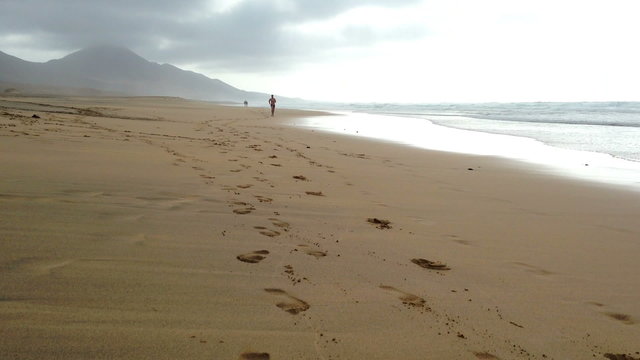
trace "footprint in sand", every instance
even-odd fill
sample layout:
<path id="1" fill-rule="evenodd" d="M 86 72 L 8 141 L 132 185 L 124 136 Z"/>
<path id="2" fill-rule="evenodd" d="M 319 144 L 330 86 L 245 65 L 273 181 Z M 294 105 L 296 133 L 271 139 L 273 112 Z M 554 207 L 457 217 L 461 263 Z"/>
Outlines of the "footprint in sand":
<path id="1" fill-rule="evenodd" d="M 475 352 L 473 353 L 478 359 L 493 360 L 501 360 L 498 357 L 487 352 Z"/>
<path id="2" fill-rule="evenodd" d="M 269 353 L 246 352 L 246 353 L 241 354 L 239 360 L 270 360 L 270 356 Z"/>
<path id="3" fill-rule="evenodd" d="M 617 354 L 607 353 L 603 355 L 605 356 L 604 357 L 610 360 L 640 360 L 640 358 L 637 358 L 627 354 Z M 638 352 L 635 353 L 638 354 Z"/>
<path id="4" fill-rule="evenodd" d="M 237 185 L 237 188 L 244 189 L 245 189 L 249 188 L 253 186 L 252 184 L 245 184 L 241 185 Z"/>
<path id="5" fill-rule="evenodd" d="M 402 291 L 391 286 L 383 285 L 378 286 L 382 289 L 390 291 L 400 295 L 399 298 L 403 304 L 414 307 L 420 307 L 424 308 L 426 303 L 424 299 L 418 296 Z M 427 306 L 427 310 L 431 310 L 428 308 Z"/>
<path id="6" fill-rule="evenodd" d="M 268 229 L 263 227 L 255 227 L 258 228 L 265 228 L 260 230 L 263 230 L 259 232 L 260 234 L 271 237 L 275 237 L 280 235 L 280 232 L 273 230 Z"/>
<path id="7" fill-rule="evenodd" d="M 517 265 L 525 269 L 525 271 L 530 272 L 536 275 L 544 276 L 553 275 L 554 273 L 538 267 L 528 264 L 520 262 L 514 262 L 513 264 Z"/>
<path id="8" fill-rule="evenodd" d="M 624 324 L 631 325 L 635 324 L 635 322 L 631 317 L 631 316 L 625 314 L 610 312 L 604 314 L 616 320 L 623 322 Z"/>
<path id="9" fill-rule="evenodd" d="M 253 196 L 260 202 L 263 203 L 271 203 L 273 200 L 274 199 L 258 195 Z"/>
<path id="10" fill-rule="evenodd" d="M 391 223 L 389 220 L 374 218 L 368 218 L 367 221 L 368 222 L 375 225 L 379 229 L 391 229 Z"/>
<path id="11" fill-rule="evenodd" d="M 293 176 L 293 178 L 299 180 L 303 181 L 307 181 L 308 180 L 305 176 L 301 175 L 296 175 L 298 176 Z"/>
<path id="12" fill-rule="evenodd" d="M 411 262 L 423 268 L 435 270 L 450 270 L 450 268 L 444 263 L 436 261 L 432 261 L 421 258 L 415 258 L 411 260 Z"/>
<path id="13" fill-rule="evenodd" d="M 298 245 L 307 255 L 314 256 L 316 259 L 327 256 L 327 252 L 326 251 L 314 250 L 308 248 L 308 245 L 301 244 L 303 245 Z"/>
<path id="14" fill-rule="evenodd" d="M 10 270 L 18 270 L 27 272 L 36 275 L 50 275 L 59 270 L 80 260 L 79 259 L 59 260 L 48 260 L 36 258 L 26 257 L 4 264 L 5 269 Z"/>
<path id="15" fill-rule="evenodd" d="M 241 214 L 242 215 L 251 213 L 256 208 L 244 208 L 240 209 L 234 209 L 233 212 L 237 214 Z"/>
<path id="16" fill-rule="evenodd" d="M 472 245 L 472 242 L 468 240 L 458 239 L 451 240 L 459 244 L 464 245 Z"/>
<path id="17" fill-rule="evenodd" d="M 274 288 L 266 288 L 265 291 L 273 295 L 282 297 L 286 300 L 276 304 L 276 306 L 285 311 L 291 314 L 295 315 L 301 312 L 308 310 L 311 306 L 306 302 L 289 294 L 285 291 L 280 289 Z"/>
<path id="18" fill-rule="evenodd" d="M 310 250 L 305 250 L 305 253 L 311 256 L 314 256 L 316 259 L 327 256 L 327 253 L 322 251 Z"/>
<path id="19" fill-rule="evenodd" d="M 244 206 L 244 208 L 234 209 L 233 212 L 237 214 L 242 214 L 240 215 L 248 214 L 255 210 L 255 207 L 254 207 L 250 204 L 243 202 L 235 202 L 234 205 L 240 206 Z"/>
<path id="20" fill-rule="evenodd" d="M 254 180 L 261 182 L 266 182 L 270 181 L 268 179 L 257 176 L 253 177 Z"/>
<path id="21" fill-rule="evenodd" d="M 450 234 L 443 235 L 452 241 L 462 245 L 472 245 L 472 242 L 468 240 L 460 239 L 459 236 Z"/>
<path id="22" fill-rule="evenodd" d="M 324 194 L 320 191 L 307 191 L 305 192 L 307 195 L 320 196 L 324 196 Z"/>
<path id="23" fill-rule="evenodd" d="M 357 158 L 362 159 L 366 159 L 370 158 L 365 154 L 361 153 L 339 153 L 339 154 L 344 156 Z"/>
<path id="24" fill-rule="evenodd" d="M 289 227 L 290 227 L 290 224 L 286 222 L 280 220 L 276 218 L 269 218 L 268 220 L 272 221 L 272 224 L 275 226 L 285 229 L 286 232 Z"/>
<path id="25" fill-rule="evenodd" d="M 238 255 L 236 258 L 241 261 L 243 262 L 252 263 L 258 263 L 267 257 L 263 255 L 265 255 L 269 254 L 269 250 L 257 250 L 259 251 L 254 251 L 250 253 Z"/>

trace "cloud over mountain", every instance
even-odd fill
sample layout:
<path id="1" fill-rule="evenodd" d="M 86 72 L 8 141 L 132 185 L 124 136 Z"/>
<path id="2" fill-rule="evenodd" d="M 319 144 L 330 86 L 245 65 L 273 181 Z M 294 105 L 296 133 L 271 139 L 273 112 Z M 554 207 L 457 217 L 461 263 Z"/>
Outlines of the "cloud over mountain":
<path id="1" fill-rule="evenodd" d="M 63 49 L 70 51 L 98 44 L 120 44 L 144 54 L 151 58 L 173 63 L 205 62 L 212 66 L 243 71 L 290 66 L 291 57 L 311 57 L 341 44 L 317 41 L 318 34 L 308 34 L 291 31 L 295 27 L 311 22 L 330 19 L 348 10 L 364 6 L 391 6 L 395 7 L 418 2 L 414 0 L 333 0 L 312 2 L 304 0 L 187 0 L 183 1 L 167 0 L 150 1 L 96 0 L 91 1 L 63 0 L 52 1 L 42 0 L 5 0 L 0 13 L 0 36 L 6 43 L 16 47 L 25 46 L 42 49 L 58 50 Z M 355 46 L 372 40 L 353 35 L 353 27 L 344 31 L 342 45 Z M 360 33 L 372 30 L 368 25 L 358 25 Z M 376 34 L 380 41 L 394 33 Z"/>

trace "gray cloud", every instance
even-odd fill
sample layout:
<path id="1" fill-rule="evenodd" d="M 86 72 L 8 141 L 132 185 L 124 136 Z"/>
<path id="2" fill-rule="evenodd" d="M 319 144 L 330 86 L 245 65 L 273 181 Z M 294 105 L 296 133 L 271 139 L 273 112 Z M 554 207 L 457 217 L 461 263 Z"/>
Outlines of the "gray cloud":
<path id="1" fill-rule="evenodd" d="M 44 50 L 70 51 L 97 44 L 125 45 L 145 57 L 158 62 L 204 64 L 209 67 L 218 67 L 233 71 L 248 71 L 288 66 L 293 62 L 329 52 L 335 48 L 366 46 L 393 38 L 420 35 L 420 29 L 405 27 L 383 31 L 360 25 L 347 27 L 338 42 L 325 39 L 319 33 L 307 37 L 287 31 L 288 27 L 310 21 L 329 19 L 355 7 L 366 6 L 398 7 L 413 4 L 419 0 L 325 0 L 321 1 L 295 0 L 283 1 L 245 0 L 223 13 L 210 12 L 213 1 L 201 0 L 26 0 L 3 0 L 3 10 L 0 14 L 0 36 L 18 35 L 31 37 L 22 47 Z"/>

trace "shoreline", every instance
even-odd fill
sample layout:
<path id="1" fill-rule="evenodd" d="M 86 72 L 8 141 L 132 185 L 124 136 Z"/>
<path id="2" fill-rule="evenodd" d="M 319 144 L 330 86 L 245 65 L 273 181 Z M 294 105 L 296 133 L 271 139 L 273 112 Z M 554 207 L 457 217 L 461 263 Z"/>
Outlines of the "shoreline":
<path id="1" fill-rule="evenodd" d="M 424 119 L 439 125 L 459 129 L 532 138 L 552 146 L 567 149 L 608 154 L 614 157 L 640 163 L 640 155 L 635 147 L 629 147 L 637 136 L 637 120 L 638 102 L 568 102 L 560 103 L 536 102 L 534 103 L 483 103 L 475 104 L 461 103 L 439 104 L 356 104 L 344 105 L 335 104 L 332 108 L 338 112 L 363 113 Z M 593 142 L 586 142 L 579 140 L 598 136 L 598 131 L 607 134 L 612 130 L 626 127 L 628 131 L 620 132 L 613 138 L 606 136 Z M 580 136 L 568 138 L 559 134 L 576 132 Z M 617 143 L 614 147 L 605 145 L 604 139 Z M 542 125 L 546 134 L 540 132 Z"/>
<path id="2" fill-rule="evenodd" d="M 3 109 L 0 113 L 0 334 L 0 357 L 28 359 L 51 358 L 330 359 L 420 359 L 605 358 L 616 355 L 639 359 L 637 340 L 640 336 L 639 225 L 636 218 L 640 208 L 635 192 L 531 171 L 505 159 L 426 150 L 358 137 L 344 136 L 286 124 L 315 113 L 280 109 L 272 119 L 267 108 L 225 107 L 178 99 L 128 98 L 62 98 L 33 100 L 52 111 L 34 111 Z"/>
<path id="3" fill-rule="evenodd" d="M 482 156 L 492 156 L 506 159 L 522 164 L 533 171 L 545 171 L 558 176 L 623 188 L 636 192 L 640 191 L 640 162 L 616 157 L 611 154 L 563 148 L 529 137 L 463 129 L 439 124 L 423 117 L 407 115 L 343 112 L 333 112 L 338 116 L 342 116 L 345 121 L 338 120 L 334 117 L 316 117 L 298 120 L 295 124 L 339 134 L 360 137 L 365 137 L 423 149 Z M 389 126 L 394 126 L 400 122 L 406 122 L 397 131 L 389 130 Z"/>

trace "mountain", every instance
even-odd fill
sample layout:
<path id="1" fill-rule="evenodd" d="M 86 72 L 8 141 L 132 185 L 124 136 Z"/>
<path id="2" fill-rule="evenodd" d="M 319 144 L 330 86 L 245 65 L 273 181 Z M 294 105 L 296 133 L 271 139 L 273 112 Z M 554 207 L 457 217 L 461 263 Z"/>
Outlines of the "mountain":
<path id="1" fill-rule="evenodd" d="M 236 88 L 217 79 L 212 79 L 197 73 L 180 69 L 170 64 L 159 64 L 146 60 L 127 48 L 110 46 L 90 47 L 60 58 L 43 63 L 28 62 L 0 51 L 0 83 L 9 84 L 24 84 L 32 87 L 39 85 L 51 88 L 91 89 L 100 92 L 139 96 L 175 96 L 200 100 L 241 102 L 245 100 L 252 102 L 265 102 L 270 94 L 244 91 Z"/>

